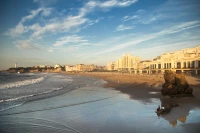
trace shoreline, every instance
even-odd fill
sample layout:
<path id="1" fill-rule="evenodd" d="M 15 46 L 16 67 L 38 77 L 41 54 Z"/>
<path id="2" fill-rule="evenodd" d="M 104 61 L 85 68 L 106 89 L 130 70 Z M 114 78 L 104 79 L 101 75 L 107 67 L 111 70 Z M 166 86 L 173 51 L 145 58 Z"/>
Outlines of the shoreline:
<path id="1" fill-rule="evenodd" d="M 163 97 L 161 93 L 162 86 L 164 83 L 164 76 L 160 74 L 158 75 L 153 75 L 145 74 L 141 75 L 129 74 L 107 73 L 65 73 L 65 74 L 82 76 L 91 77 L 99 79 L 102 79 L 108 82 L 103 86 L 107 88 L 109 88 L 110 87 L 121 92 L 129 95 L 130 97 L 135 99 L 136 98 L 140 100 L 142 99 L 157 98 L 161 98 Z M 185 76 L 191 88 L 193 88 L 193 93 L 195 98 L 196 97 L 199 101 L 200 99 L 198 97 L 200 94 L 200 77 Z"/>
<path id="2" fill-rule="evenodd" d="M 61 123 L 81 132 L 115 132 L 119 131 L 122 132 L 133 131 L 137 132 L 141 131 L 146 132 L 150 131 L 153 132 L 158 132 L 163 128 L 167 128 L 166 132 L 181 132 L 187 130 L 195 133 L 194 129 L 198 129 L 200 123 L 199 119 L 200 103 L 197 98 L 185 99 L 163 97 L 160 92 L 161 86 L 163 81 L 156 79 L 157 74 L 152 76 L 148 75 L 131 75 L 99 74 L 75 74 L 59 73 L 63 76 L 70 76 L 74 78 L 74 82 L 71 87 L 78 89 L 47 98 L 32 101 L 17 107 L 1 112 L 1 120 L 3 121 L 0 125 L 0 129 L 4 131 L 13 130 L 8 127 L 13 126 L 15 131 L 28 130 L 34 130 L 34 132 L 47 132 L 51 126 L 51 131 L 55 133 L 58 129 L 68 131 L 68 127 L 58 124 Z M 179 107 L 173 108 L 169 114 L 158 116 L 155 111 L 159 104 L 170 101 L 171 100 L 179 104 Z M 39 124 L 39 128 L 32 127 L 32 124 Z M 19 122 L 29 123 L 24 125 L 20 125 Z M 108 81 L 105 85 L 103 81 Z M 143 128 L 144 126 L 148 126 L 148 128 Z M 9 122 L 9 126 L 5 124 Z M 186 126 L 192 127 L 191 129 Z"/>

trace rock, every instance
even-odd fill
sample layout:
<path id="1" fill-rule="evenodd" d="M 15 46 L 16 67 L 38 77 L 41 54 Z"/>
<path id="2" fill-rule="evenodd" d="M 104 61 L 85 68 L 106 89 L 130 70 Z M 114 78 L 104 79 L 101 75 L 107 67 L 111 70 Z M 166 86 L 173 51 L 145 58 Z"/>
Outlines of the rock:
<path id="1" fill-rule="evenodd" d="M 173 96 L 173 97 L 177 95 L 179 98 L 182 94 L 184 96 L 188 95 L 192 95 L 193 89 L 189 87 L 189 85 L 183 73 L 176 74 L 171 71 L 166 71 L 165 75 L 164 76 L 165 82 L 162 87 L 161 91 L 162 95 L 166 95 Z"/>
<path id="2" fill-rule="evenodd" d="M 174 84 L 175 82 L 175 73 L 174 73 L 171 71 L 166 71 L 164 75 L 165 83 Z"/>
<path id="3" fill-rule="evenodd" d="M 177 107 L 179 105 L 175 103 L 171 104 L 167 104 L 160 106 L 162 107 L 159 106 L 156 111 L 157 115 L 166 114 L 170 112 L 173 107 Z"/>

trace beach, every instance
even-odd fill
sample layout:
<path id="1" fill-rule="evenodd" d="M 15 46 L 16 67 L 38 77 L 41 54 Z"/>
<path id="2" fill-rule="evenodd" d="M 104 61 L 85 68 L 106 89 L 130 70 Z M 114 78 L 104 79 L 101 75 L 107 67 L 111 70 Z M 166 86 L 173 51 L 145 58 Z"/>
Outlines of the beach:
<path id="1" fill-rule="evenodd" d="M 187 99 L 187 98 L 180 99 L 176 98 L 172 99 L 167 97 L 163 97 L 160 92 L 161 87 L 164 81 L 162 75 L 131 75 L 125 74 L 81 73 L 72 74 L 62 73 L 56 73 L 52 74 L 45 74 L 45 79 L 37 83 L 26 85 L 19 87 L 10 88 L 11 89 L 29 89 L 33 91 L 32 93 L 36 91 L 42 93 L 44 89 L 49 92 L 33 98 L 34 96 L 29 99 L 20 99 L 22 100 L 26 100 L 23 104 L 7 109 L 0 111 L 0 132 L 67 132 L 72 133 L 76 132 L 81 133 L 119 133 L 123 132 L 127 133 L 136 132 L 161 132 L 167 133 L 172 132 L 176 133 L 185 132 L 196 133 L 200 131 L 200 124 L 199 87 L 199 79 L 195 77 L 187 77 L 188 81 L 194 89 L 194 98 Z M 171 100 L 179 104 L 179 106 L 173 109 L 169 114 L 158 116 L 155 112 L 156 108 L 163 102 L 168 102 Z M 51 88 L 62 88 L 57 90 L 51 89 L 52 93 L 48 88 L 53 85 L 55 86 Z M 6 89 L 1 89 L 1 92 L 8 93 L 9 87 Z M 39 78 L 42 76 L 36 74 L 34 78 Z M 36 86 L 40 86 L 40 89 L 35 90 Z"/>

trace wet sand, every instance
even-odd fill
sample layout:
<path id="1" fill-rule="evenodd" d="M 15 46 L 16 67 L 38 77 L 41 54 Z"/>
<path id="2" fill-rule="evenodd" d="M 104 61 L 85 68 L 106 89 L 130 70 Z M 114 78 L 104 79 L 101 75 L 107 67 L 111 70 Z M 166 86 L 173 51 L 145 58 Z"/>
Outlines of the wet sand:
<path id="1" fill-rule="evenodd" d="M 108 82 L 109 83 L 105 84 L 105 87 L 111 87 L 122 92 L 123 93 L 130 95 L 131 98 L 139 100 L 146 100 L 150 98 L 162 98 L 160 91 L 164 82 L 164 80 L 163 75 L 153 75 L 143 74 L 145 75 L 124 74 L 110 73 L 112 74 L 106 73 L 80 73 L 75 75 L 80 75 L 102 79 Z M 199 98 L 200 92 L 200 77 L 185 76 L 190 86 L 191 87 L 192 87 L 194 92 L 193 94 L 196 99 L 197 97 L 197 100 L 200 100 L 200 96 Z M 154 94 L 153 96 L 151 95 Z"/>
<path id="2" fill-rule="evenodd" d="M 144 103 L 144 104 L 148 104 L 152 102 L 152 98 L 159 99 L 161 104 L 177 103 L 179 106 L 172 109 L 170 113 L 160 116 L 162 117 L 168 121 L 174 128 L 179 122 L 184 123 L 185 123 L 187 118 L 191 113 L 192 111 L 200 109 L 200 77 L 185 76 L 189 84 L 193 89 L 193 93 L 194 97 L 192 98 L 170 98 L 166 96 L 162 96 L 161 91 L 164 80 L 163 75 L 141 75 L 119 74 L 97 73 L 82 73 L 80 75 L 102 79 L 108 82 L 104 87 L 112 87 L 121 92 L 129 95 L 131 99 L 140 101 Z M 200 122 L 199 124 L 193 123 L 195 124 L 190 124 L 190 126 L 186 125 L 183 127 L 187 127 L 187 130 L 191 132 L 195 132 L 192 130 L 195 130 L 200 131 Z M 197 116 L 198 120 L 199 116 Z"/>

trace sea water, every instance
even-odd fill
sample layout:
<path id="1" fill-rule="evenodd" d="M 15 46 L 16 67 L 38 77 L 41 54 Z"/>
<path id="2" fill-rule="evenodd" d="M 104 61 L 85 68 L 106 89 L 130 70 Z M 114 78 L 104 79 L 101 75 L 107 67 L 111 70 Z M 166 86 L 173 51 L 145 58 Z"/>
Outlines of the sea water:
<path id="1" fill-rule="evenodd" d="M 52 73 L 53 74 L 41 73 L 36 74 L 32 73 L 19 74 L 7 73 L 0 73 L 0 111 L 8 109 L 14 107 L 18 106 L 26 102 L 31 100 L 45 97 L 48 94 L 53 96 L 53 92 L 63 89 L 67 86 L 73 82 L 73 79 L 70 77 Z"/>

